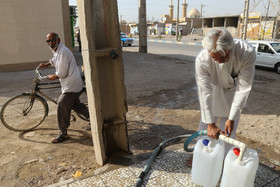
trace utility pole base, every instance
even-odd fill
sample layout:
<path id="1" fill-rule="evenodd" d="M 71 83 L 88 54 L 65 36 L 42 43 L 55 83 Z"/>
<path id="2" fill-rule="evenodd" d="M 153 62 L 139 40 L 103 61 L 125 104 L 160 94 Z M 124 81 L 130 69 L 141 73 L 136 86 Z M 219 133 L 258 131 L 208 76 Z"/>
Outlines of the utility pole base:
<path id="1" fill-rule="evenodd" d="M 120 42 L 120 32 L 118 16 L 117 1 L 115 0 L 78 0 L 77 2 L 79 14 L 79 22 L 81 34 L 82 53 L 85 70 L 86 83 L 90 116 L 91 128 L 94 148 L 96 160 L 99 165 L 104 165 L 107 160 L 107 157 L 113 153 L 120 150 L 129 152 L 126 115 L 127 110 L 126 97 L 126 93 L 124 83 L 124 73 L 122 56 Z"/>

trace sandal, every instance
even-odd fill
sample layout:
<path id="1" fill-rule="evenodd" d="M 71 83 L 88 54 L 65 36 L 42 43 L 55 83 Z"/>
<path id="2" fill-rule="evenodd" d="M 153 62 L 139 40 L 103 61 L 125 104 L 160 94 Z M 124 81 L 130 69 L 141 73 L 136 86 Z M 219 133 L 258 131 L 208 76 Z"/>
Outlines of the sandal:
<path id="1" fill-rule="evenodd" d="M 191 157 L 187 159 L 187 165 L 188 167 L 192 167 L 193 156 L 191 156 Z"/>
<path id="2" fill-rule="evenodd" d="M 70 138 L 68 135 L 59 134 L 56 138 L 51 141 L 53 143 L 60 143 Z"/>

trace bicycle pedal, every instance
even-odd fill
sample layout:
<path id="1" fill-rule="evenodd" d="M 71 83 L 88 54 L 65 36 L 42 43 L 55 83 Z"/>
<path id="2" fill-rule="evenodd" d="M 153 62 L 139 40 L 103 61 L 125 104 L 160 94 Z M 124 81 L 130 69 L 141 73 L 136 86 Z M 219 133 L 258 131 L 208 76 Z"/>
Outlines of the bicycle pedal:
<path id="1" fill-rule="evenodd" d="M 73 115 L 71 115 L 72 119 L 71 118 L 71 122 L 75 122 L 76 121 L 76 117 Z"/>

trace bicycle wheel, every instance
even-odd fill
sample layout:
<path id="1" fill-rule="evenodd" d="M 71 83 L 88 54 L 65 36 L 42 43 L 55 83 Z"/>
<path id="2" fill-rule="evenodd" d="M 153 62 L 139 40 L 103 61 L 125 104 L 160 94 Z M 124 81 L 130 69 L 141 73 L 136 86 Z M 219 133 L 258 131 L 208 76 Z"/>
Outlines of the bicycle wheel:
<path id="1" fill-rule="evenodd" d="M 79 96 L 80 102 L 85 104 L 88 109 L 88 104 L 87 97 L 86 88 L 82 88 L 84 89 L 80 92 Z M 80 118 L 83 120 L 88 121 L 90 121 L 90 119 L 86 118 L 86 117 L 79 113 L 76 113 L 79 117 Z"/>
<path id="2" fill-rule="evenodd" d="M 3 106 L 1 110 L 1 120 L 4 126 L 13 131 L 28 131 L 33 129 L 41 124 L 47 115 L 48 113 L 48 106 L 45 100 L 41 97 L 37 95 L 36 94 L 33 102 L 32 104 L 31 94 L 29 93 L 25 93 L 27 94 L 23 94 L 13 97 L 6 102 Z"/>

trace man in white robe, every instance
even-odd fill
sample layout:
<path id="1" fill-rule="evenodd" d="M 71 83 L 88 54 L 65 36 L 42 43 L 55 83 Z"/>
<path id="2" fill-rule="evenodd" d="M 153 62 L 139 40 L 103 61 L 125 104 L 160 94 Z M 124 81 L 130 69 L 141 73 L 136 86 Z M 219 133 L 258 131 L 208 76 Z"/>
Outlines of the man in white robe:
<path id="1" fill-rule="evenodd" d="M 207 33 L 202 42 L 203 49 L 197 57 L 196 59 L 195 66 L 197 86 L 201 113 L 201 119 L 199 127 L 199 130 L 207 129 L 207 133 L 210 138 L 218 139 L 219 134 L 226 134 L 234 139 L 237 128 L 241 112 L 246 103 L 246 101 L 251 90 L 255 72 L 255 67 L 254 62 L 256 58 L 256 54 L 254 48 L 248 43 L 242 40 L 234 41 L 232 35 L 224 28 L 213 29 L 208 33 Z M 216 125 L 218 119 L 220 119 L 220 127 Z"/>

